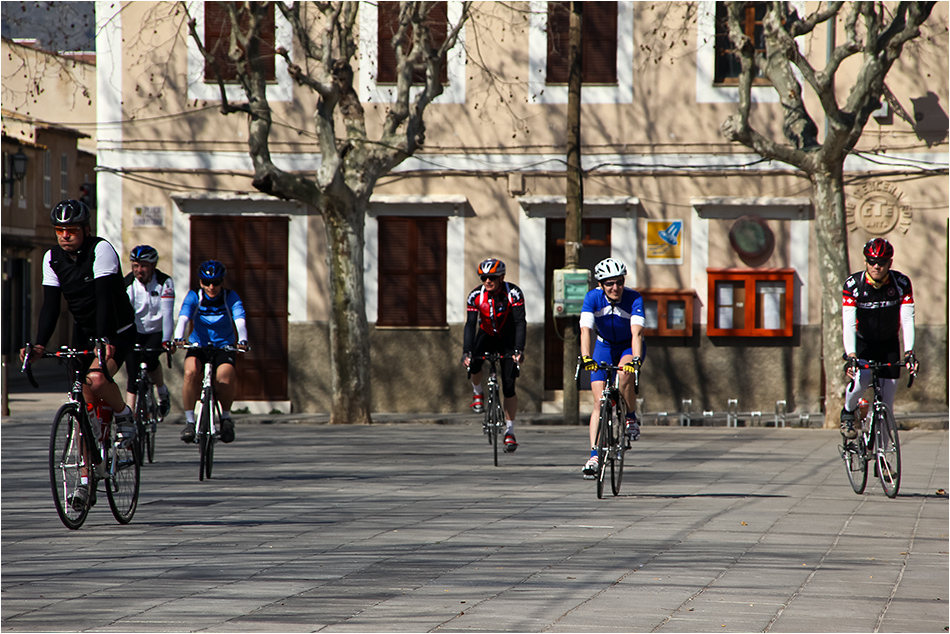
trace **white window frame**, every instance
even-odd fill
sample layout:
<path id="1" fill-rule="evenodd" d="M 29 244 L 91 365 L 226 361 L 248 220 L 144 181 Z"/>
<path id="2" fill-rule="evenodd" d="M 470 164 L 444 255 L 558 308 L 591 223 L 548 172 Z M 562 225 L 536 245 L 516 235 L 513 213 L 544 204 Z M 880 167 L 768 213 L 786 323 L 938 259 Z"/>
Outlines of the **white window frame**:
<path id="1" fill-rule="evenodd" d="M 364 227 L 364 295 L 367 320 L 372 324 L 378 321 L 378 257 L 379 241 L 378 216 L 422 216 L 447 218 L 446 237 L 446 287 L 445 291 L 446 311 L 446 324 L 464 323 L 466 319 L 465 298 L 468 290 L 464 288 L 465 238 L 465 217 L 470 208 L 467 198 L 461 195 L 373 195 L 370 200 Z"/>
<path id="2" fill-rule="evenodd" d="M 634 16 L 634 3 L 630 1 L 619 1 L 617 9 L 617 86 L 585 85 L 581 93 L 582 103 L 587 104 L 605 103 L 628 104 L 633 102 Z M 530 4 L 529 21 L 529 57 L 528 102 L 534 104 L 566 104 L 568 100 L 568 88 L 562 85 L 550 85 L 546 84 L 547 58 L 547 29 L 548 1 L 532 0 Z"/>
<path id="3" fill-rule="evenodd" d="M 364 103 L 393 103 L 395 99 L 396 87 L 390 84 L 379 85 L 375 82 L 378 72 L 378 10 L 375 3 L 362 2 L 359 9 L 359 37 L 362 53 L 360 61 L 358 76 L 360 100 Z M 433 100 L 434 104 L 465 103 L 466 89 L 466 77 L 465 26 L 460 29 L 455 46 L 449 51 L 446 59 L 448 84 L 444 86 L 443 93 Z M 450 30 L 461 19 L 463 2 L 456 0 L 448 0 L 447 5 L 447 18 Z M 410 98 L 415 99 L 422 87 L 413 86 L 410 92 Z"/>
<path id="4" fill-rule="evenodd" d="M 715 70 L 715 30 L 716 2 L 712 0 L 701 0 L 698 4 L 697 10 L 696 95 L 697 103 L 739 103 L 739 90 L 737 86 L 714 86 Z M 751 100 L 756 103 L 775 103 L 779 101 L 778 94 L 771 84 L 751 87 Z M 792 0 L 789 4 L 797 10 L 801 16 L 805 14 L 805 3 L 800 0 Z M 802 42 L 798 39 L 799 47 Z"/>
<path id="5" fill-rule="evenodd" d="M 194 99 L 213 101 L 220 101 L 220 89 L 217 82 L 206 82 L 204 73 L 205 61 L 197 45 L 189 34 L 187 38 L 188 78 L 187 96 L 189 100 Z M 286 102 L 293 100 L 293 82 L 289 74 L 286 60 L 279 55 L 275 55 L 275 82 L 268 82 L 266 92 L 268 101 L 277 102 Z M 293 58 L 293 38 L 291 26 L 279 10 L 275 6 L 275 48 L 284 47 Z M 204 3 L 193 0 L 187 4 L 189 14 L 196 20 L 196 32 L 203 38 L 204 30 Z M 240 84 L 225 84 L 225 92 L 228 100 L 238 103 L 244 102 L 248 99 Z"/>

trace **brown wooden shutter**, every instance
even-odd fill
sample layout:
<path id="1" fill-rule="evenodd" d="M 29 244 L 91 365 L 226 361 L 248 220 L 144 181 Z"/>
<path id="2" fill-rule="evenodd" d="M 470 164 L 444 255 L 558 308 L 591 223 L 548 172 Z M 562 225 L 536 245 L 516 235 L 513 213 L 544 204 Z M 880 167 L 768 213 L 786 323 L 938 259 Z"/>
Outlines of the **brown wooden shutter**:
<path id="1" fill-rule="evenodd" d="M 379 262 L 378 309 L 377 324 L 385 326 L 424 326 L 440 327 L 446 325 L 446 281 L 445 274 L 447 221 L 444 217 L 434 218 L 408 217 L 388 217 L 379 217 Z"/>
<path id="2" fill-rule="evenodd" d="M 582 82 L 586 84 L 617 84 L 617 2 L 584 2 L 582 6 L 583 12 L 582 37 Z M 548 2 L 547 84 L 562 84 L 568 82 L 568 59 L 570 8 L 570 2 Z"/>
<path id="3" fill-rule="evenodd" d="M 400 4 L 396 2 L 378 2 L 377 27 L 378 65 L 377 84 L 395 84 L 397 79 L 396 56 L 392 41 L 395 34 L 398 30 Z M 430 45 L 434 48 L 440 47 L 445 41 L 448 29 L 447 10 L 447 2 L 442 1 L 434 4 L 425 21 L 430 30 Z M 413 84 L 425 84 L 425 71 L 416 70 L 413 75 Z M 443 64 L 440 75 L 440 82 L 444 85 L 448 84 L 447 64 Z M 408 41 L 403 43 L 403 50 L 407 52 L 410 50 L 412 31 L 410 26 Z"/>
<path id="4" fill-rule="evenodd" d="M 216 67 L 225 82 L 235 82 L 237 78 L 237 65 L 228 57 L 229 42 L 232 24 L 225 2 L 204 2 L 205 17 L 205 47 L 214 58 L 214 62 L 205 62 L 205 81 L 213 81 L 217 80 Z M 276 80 L 275 63 L 276 32 L 274 7 L 271 3 L 268 8 L 261 29 L 261 56 L 264 64 L 266 80 L 272 81 Z M 240 28 L 245 31 L 249 26 L 249 17 L 242 3 L 233 3 L 239 6 Z"/>
<path id="5" fill-rule="evenodd" d="M 220 260 L 226 268 L 225 288 L 237 292 L 245 308 L 251 352 L 238 356 L 236 367 L 238 378 L 237 400 L 261 400 L 274 401 L 287 400 L 288 273 L 287 268 L 288 242 L 288 219 L 283 217 L 217 216 L 191 216 L 191 289 L 198 289 L 197 266 L 206 259 Z"/>

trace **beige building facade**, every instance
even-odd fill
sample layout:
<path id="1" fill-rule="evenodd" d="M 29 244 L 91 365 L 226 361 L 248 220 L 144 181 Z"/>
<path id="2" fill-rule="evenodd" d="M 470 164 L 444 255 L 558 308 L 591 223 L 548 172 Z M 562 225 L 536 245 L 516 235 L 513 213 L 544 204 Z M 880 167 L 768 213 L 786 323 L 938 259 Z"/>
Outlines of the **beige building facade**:
<path id="1" fill-rule="evenodd" d="M 803 174 L 725 141 L 718 128 L 736 108 L 736 88 L 716 76 L 715 2 L 669 3 L 620 2 L 607 7 L 616 22 L 615 64 L 606 82 L 584 84 L 582 116 L 585 234 L 581 265 L 589 267 L 608 254 L 628 264 L 627 284 L 641 291 L 648 302 L 648 350 L 640 395 L 646 412 L 758 411 L 819 414 L 823 407 L 821 356 L 839 357 L 842 350 L 820 350 L 820 283 L 811 188 Z M 552 296 L 552 271 L 563 266 L 567 87 L 545 79 L 548 68 L 548 2 L 513 3 L 478 2 L 449 61 L 445 93 L 428 108 L 425 149 L 401 164 L 376 187 L 365 225 L 365 309 L 370 323 L 373 409 L 380 412 L 460 411 L 468 407 L 470 388 L 459 362 L 466 296 L 478 283 L 475 265 L 487 256 L 500 258 L 525 295 L 529 340 L 518 386 L 522 410 L 538 411 L 561 399 L 561 348 Z M 248 320 L 252 344 L 239 398 L 252 411 L 328 411 L 330 401 L 327 246 L 322 218 L 310 209 L 254 192 L 245 118 L 220 114 L 217 87 L 204 81 L 200 52 L 189 39 L 175 3 L 97 3 L 98 231 L 123 251 L 147 242 L 161 253 L 160 268 L 173 275 L 180 302 L 201 259 L 218 256 L 235 273 L 227 279 L 258 312 Z M 925 371 L 911 391 L 899 391 L 898 411 L 941 411 L 947 408 L 948 57 L 946 4 L 941 3 L 886 80 L 892 96 L 871 121 L 846 168 L 851 269 L 862 268 L 861 246 L 871 237 L 886 236 L 896 247 L 895 267 L 915 280 L 917 351 Z M 294 86 L 280 58 L 267 92 L 278 128 L 270 148 L 282 168 L 314 173 L 321 163 L 310 120 L 315 106 L 312 94 Z M 378 82 L 377 5 L 361 2 L 359 90 L 371 129 L 382 124 L 391 87 Z M 442 275 L 438 294 L 421 295 L 404 316 L 404 293 L 391 277 L 401 246 L 431 243 L 438 264 L 431 272 L 410 257 L 415 275 Z M 781 112 L 771 86 L 755 86 L 756 125 L 781 139 Z M 824 61 L 830 37 L 821 30 L 798 41 L 804 54 Z M 277 13 L 275 44 L 293 50 L 292 35 Z M 844 65 L 838 90 L 845 91 L 856 69 Z M 816 99 L 808 104 L 819 128 L 825 125 Z M 204 5 L 188 4 L 201 30 Z M 461 3 L 447 2 L 448 21 L 459 14 Z M 819 4 L 797 3 L 805 11 Z"/>

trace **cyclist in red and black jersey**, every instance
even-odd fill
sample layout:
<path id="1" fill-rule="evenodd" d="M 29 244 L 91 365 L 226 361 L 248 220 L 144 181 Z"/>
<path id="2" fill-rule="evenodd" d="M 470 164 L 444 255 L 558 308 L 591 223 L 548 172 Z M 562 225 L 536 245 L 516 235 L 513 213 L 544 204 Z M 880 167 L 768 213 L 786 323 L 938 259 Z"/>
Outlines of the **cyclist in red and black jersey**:
<path id="1" fill-rule="evenodd" d="M 474 390 L 472 408 L 477 414 L 483 411 L 482 367 L 483 361 L 480 357 L 489 352 L 511 355 L 514 359 L 507 356 L 501 361 L 501 379 L 506 421 L 505 452 L 514 452 L 518 447 L 513 430 L 513 425 L 518 405 L 515 384 L 518 373 L 518 365 L 522 364 L 526 333 L 526 319 L 523 293 L 519 287 L 505 281 L 506 263 L 496 259 L 487 259 L 478 264 L 478 271 L 482 284 L 470 293 L 467 300 L 467 319 L 465 324 L 462 363 L 467 368 Z"/>
<path id="2" fill-rule="evenodd" d="M 918 365 L 914 352 L 915 334 L 914 322 L 915 312 L 911 280 L 906 275 L 891 269 L 894 251 L 893 247 L 885 238 L 874 238 L 866 243 L 863 251 L 866 261 L 866 269 L 853 274 L 845 281 L 843 289 L 843 333 L 845 353 L 849 358 L 894 363 L 901 359 L 901 344 L 898 334 L 903 334 L 903 362 L 910 372 L 916 373 Z M 870 370 L 861 370 L 857 375 L 857 379 L 849 384 L 841 414 L 841 432 L 846 439 L 856 438 L 855 413 L 860 397 L 870 385 Z M 883 396 L 888 407 L 892 409 L 899 376 L 899 368 L 894 367 L 879 372 L 883 382 Z M 849 378 L 853 378 L 856 373 L 849 361 L 846 371 Z"/>

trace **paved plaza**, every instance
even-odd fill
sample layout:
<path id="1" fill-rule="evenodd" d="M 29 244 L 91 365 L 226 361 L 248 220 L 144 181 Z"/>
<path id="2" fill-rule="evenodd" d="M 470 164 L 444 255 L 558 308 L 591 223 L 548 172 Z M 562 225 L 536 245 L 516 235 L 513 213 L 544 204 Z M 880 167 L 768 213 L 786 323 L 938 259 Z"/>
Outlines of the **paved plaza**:
<path id="1" fill-rule="evenodd" d="M 621 496 L 596 500 L 594 484 L 579 475 L 587 453 L 587 429 L 560 425 L 521 425 L 517 430 L 521 447 L 495 467 L 475 416 L 459 417 L 453 425 L 405 421 L 362 427 L 238 419 L 236 442 L 217 445 L 213 479 L 199 483 L 197 450 L 178 441 L 178 424 L 161 427 L 155 463 L 143 466 L 140 504 L 131 525 L 116 524 L 103 494 L 80 531 L 66 530 L 55 513 L 48 485 L 47 446 L 52 411 L 35 410 L 2 419 L 2 631 L 8 632 L 71 631 L 326 632 L 747 632 L 944 632 L 948 625 L 948 432 L 944 429 L 903 431 L 904 477 L 898 499 L 887 499 L 876 481 L 860 497 L 852 492 L 837 454 L 838 432 L 813 429 L 647 427 L 628 458 Z"/>

